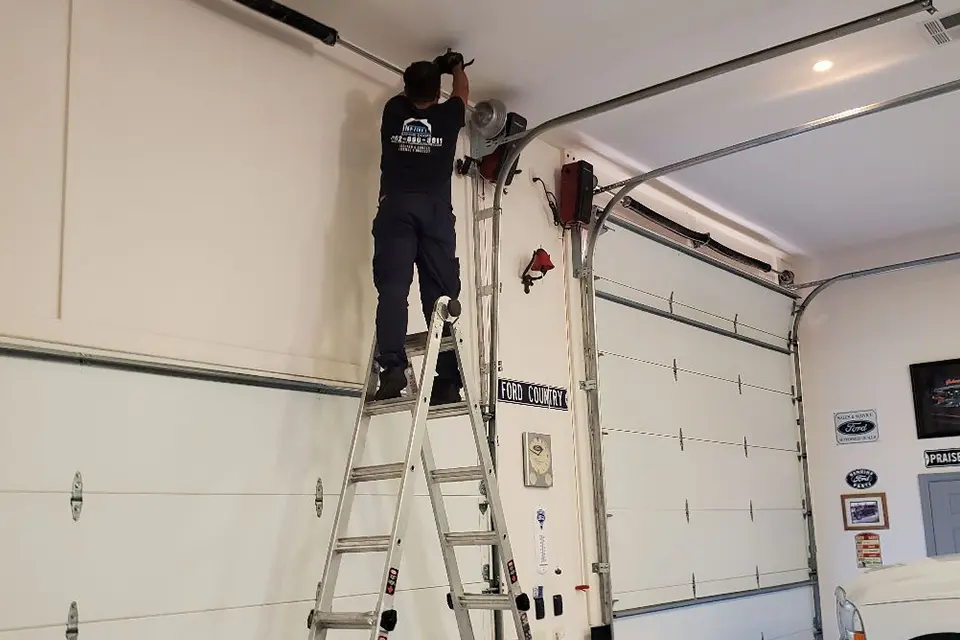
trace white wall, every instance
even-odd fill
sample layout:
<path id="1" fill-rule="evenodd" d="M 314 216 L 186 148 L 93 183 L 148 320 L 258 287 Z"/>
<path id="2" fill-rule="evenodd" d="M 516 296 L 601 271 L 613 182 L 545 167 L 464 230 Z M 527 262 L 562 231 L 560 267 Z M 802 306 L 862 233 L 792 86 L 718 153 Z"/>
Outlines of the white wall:
<path id="1" fill-rule="evenodd" d="M 829 613 L 836 585 L 857 574 L 853 532 L 844 532 L 839 495 L 854 492 L 844 481 L 849 470 L 864 467 L 876 471 L 880 479 L 872 491 L 887 492 L 891 530 L 880 532 L 884 564 L 913 561 L 926 556 L 917 475 L 931 471 L 924 468 L 923 449 L 960 446 L 960 439 L 917 440 L 909 369 L 909 364 L 960 357 L 960 342 L 956 338 L 955 318 L 960 308 L 953 293 L 960 287 L 960 263 L 922 268 L 836 284 L 811 303 L 800 328 L 801 355 L 821 587 L 825 611 Z M 799 273 L 804 280 L 954 251 L 960 243 L 960 230 L 948 230 L 934 235 L 918 236 L 850 250 L 807 264 Z M 833 413 L 861 409 L 877 409 L 880 439 L 874 443 L 837 445 L 833 429 Z"/>

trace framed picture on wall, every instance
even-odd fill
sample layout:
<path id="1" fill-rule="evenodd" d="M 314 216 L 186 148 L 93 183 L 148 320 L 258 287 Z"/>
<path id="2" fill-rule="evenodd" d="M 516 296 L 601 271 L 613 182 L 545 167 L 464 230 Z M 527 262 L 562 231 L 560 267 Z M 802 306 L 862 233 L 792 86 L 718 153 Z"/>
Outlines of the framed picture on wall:
<path id="1" fill-rule="evenodd" d="M 914 400 L 918 438 L 924 439 L 960 436 L 960 359 L 916 364 L 910 365 L 910 370 Z"/>
<path id="2" fill-rule="evenodd" d="M 841 496 L 845 530 L 882 530 L 889 529 L 889 521 L 885 493 L 860 493 L 856 494 L 845 494 Z"/>

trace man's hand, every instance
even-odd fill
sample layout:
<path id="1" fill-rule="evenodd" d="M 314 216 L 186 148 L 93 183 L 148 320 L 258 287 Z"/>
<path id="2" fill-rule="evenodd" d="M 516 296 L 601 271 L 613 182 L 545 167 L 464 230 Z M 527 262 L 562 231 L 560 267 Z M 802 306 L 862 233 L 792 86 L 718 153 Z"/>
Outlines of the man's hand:
<path id="1" fill-rule="evenodd" d="M 446 53 L 436 58 L 434 62 L 439 68 L 442 74 L 452 74 L 457 71 L 462 71 L 464 67 L 469 65 L 464 63 L 464 58 L 462 54 L 449 49 Z"/>

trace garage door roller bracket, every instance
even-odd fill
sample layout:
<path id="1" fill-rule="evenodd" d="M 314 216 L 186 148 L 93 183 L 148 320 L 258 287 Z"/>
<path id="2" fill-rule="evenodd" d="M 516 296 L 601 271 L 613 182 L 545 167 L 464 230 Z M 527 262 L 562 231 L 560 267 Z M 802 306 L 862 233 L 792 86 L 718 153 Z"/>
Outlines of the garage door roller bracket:
<path id="1" fill-rule="evenodd" d="M 70 502 L 72 517 L 75 522 L 79 520 L 82 511 L 83 501 L 83 481 L 81 473 L 77 471 L 74 476 L 72 485 Z"/>
<path id="2" fill-rule="evenodd" d="M 77 603 L 74 600 L 69 607 L 66 628 L 65 636 L 67 640 L 78 640 L 79 632 L 79 620 Z"/>

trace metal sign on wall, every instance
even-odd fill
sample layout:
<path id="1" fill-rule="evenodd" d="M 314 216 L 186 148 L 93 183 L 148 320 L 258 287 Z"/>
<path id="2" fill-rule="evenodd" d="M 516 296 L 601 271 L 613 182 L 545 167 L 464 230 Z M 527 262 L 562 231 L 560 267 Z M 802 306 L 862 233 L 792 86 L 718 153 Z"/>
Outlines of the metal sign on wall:
<path id="1" fill-rule="evenodd" d="M 877 568 L 882 567 L 883 563 L 880 542 L 880 536 L 876 533 L 860 533 L 855 536 L 857 560 L 857 564 L 858 568 Z"/>
<path id="2" fill-rule="evenodd" d="M 862 490 L 871 488 L 877 484 L 878 478 L 876 472 L 868 469 L 861 468 L 850 471 L 846 476 L 846 483 L 852 488 Z"/>
<path id="3" fill-rule="evenodd" d="M 568 393 L 566 389 L 534 383 L 504 379 L 500 379 L 498 387 L 498 400 L 502 402 L 532 406 L 564 411 L 568 411 Z"/>
<path id="4" fill-rule="evenodd" d="M 861 410 L 834 414 L 836 440 L 838 444 L 846 444 L 878 441 L 879 437 L 877 414 L 876 410 Z"/>
<path id="5" fill-rule="evenodd" d="M 928 450 L 924 452 L 924 461 L 927 468 L 945 467 L 954 466 L 960 466 L 960 448 L 954 448 L 952 449 Z"/>

